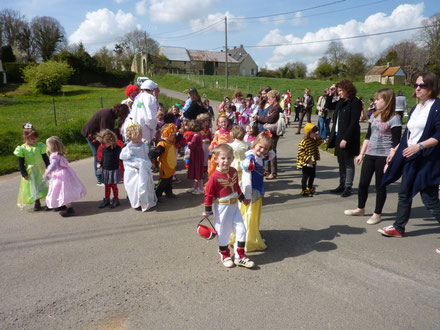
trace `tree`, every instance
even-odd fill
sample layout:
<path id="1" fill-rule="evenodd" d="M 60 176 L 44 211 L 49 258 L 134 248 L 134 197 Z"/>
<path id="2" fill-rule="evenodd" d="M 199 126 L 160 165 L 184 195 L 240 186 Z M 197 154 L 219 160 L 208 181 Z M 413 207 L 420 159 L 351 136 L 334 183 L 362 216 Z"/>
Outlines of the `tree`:
<path id="1" fill-rule="evenodd" d="M 15 62 L 16 59 L 13 53 L 11 45 L 5 45 L 7 46 L 2 46 L 0 49 L 0 59 L 3 63 L 10 62 Z"/>
<path id="2" fill-rule="evenodd" d="M 325 54 L 328 55 L 328 62 L 334 66 L 337 66 L 345 62 L 346 58 L 348 54 L 343 45 L 342 42 L 338 41 L 340 42 L 331 42 L 329 45 Z"/>
<path id="3" fill-rule="evenodd" d="M 333 73 L 333 67 L 328 63 L 322 63 L 318 65 L 314 72 L 314 74 L 317 78 L 322 79 L 330 78 Z"/>
<path id="4" fill-rule="evenodd" d="M 50 59 L 60 45 L 65 42 L 65 34 L 64 29 L 58 21 L 54 18 L 46 16 L 41 17 L 34 17 L 31 22 L 31 27 L 34 38 L 35 46 L 39 56 L 45 61 Z"/>
<path id="5" fill-rule="evenodd" d="M 53 60 L 49 60 L 38 65 L 30 65 L 26 67 L 23 71 L 24 78 L 27 83 L 36 91 L 47 94 L 48 93 L 55 93 L 60 92 L 63 84 L 67 83 L 68 79 L 73 73 L 73 69 L 65 62 L 58 62 Z"/>
<path id="6" fill-rule="evenodd" d="M 428 53 L 428 58 L 427 69 L 432 72 L 440 76 L 440 12 L 427 19 L 422 22 L 424 27 L 422 33 L 422 38 L 426 45 Z"/>
<path id="7" fill-rule="evenodd" d="M 35 46 L 35 42 L 33 34 L 31 29 L 28 23 L 25 23 L 21 28 L 18 34 L 17 39 L 17 47 L 20 51 L 24 53 L 24 60 L 28 62 L 35 61 L 36 51 Z"/>
<path id="8" fill-rule="evenodd" d="M 109 49 L 104 46 L 96 52 L 93 56 L 94 59 L 107 71 L 115 70 L 116 69 L 115 62 L 115 58 L 111 51 Z"/>
<path id="9" fill-rule="evenodd" d="M 26 25 L 25 18 L 19 11 L 8 9 L 4 9 L 0 11 L 0 46 L 7 45 L 11 45 L 11 46 L 15 45 L 19 31 L 25 23 Z"/>
<path id="10" fill-rule="evenodd" d="M 355 54 L 348 54 L 346 59 L 344 69 L 345 67 L 345 75 L 353 80 L 360 77 L 364 77 L 367 67 L 366 68 L 367 60 L 362 54 L 358 53 Z"/>

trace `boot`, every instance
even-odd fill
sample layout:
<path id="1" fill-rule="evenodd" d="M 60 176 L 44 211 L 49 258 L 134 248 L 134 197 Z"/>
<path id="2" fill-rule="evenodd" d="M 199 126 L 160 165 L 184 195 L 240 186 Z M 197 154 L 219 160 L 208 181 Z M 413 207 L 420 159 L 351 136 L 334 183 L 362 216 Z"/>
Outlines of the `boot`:
<path id="1" fill-rule="evenodd" d="M 332 193 L 336 193 L 334 194 L 341 193 L 344 191 L 344 185 L 340 184 L 338 187 L 332 190 L 329 191 Z"/>
<path id="2" fill-rule="evenodd" d="M 110 199 L 108 198 L 104 198 L 102 202 L 100 203 L 98 207 L 100 208 L 104 208 L 110 205 Z"/>
<path id="3" fill-rule="evenodd" d="M 114 208 L 120 205 L 119 199 L 117 198 L 113 198 L 111 202 L 109 207 L 112 208 Z"/>
<path id="4" fill-rule="evenodd" d="M 343 192 L 342 191 L 341 197 L 347 197 L 351 196 L 352 192 L 352 188 L 350 187 L 346 187 Z"/>
<path id="5" fill-rule="evenodd" d="M 35 199 L 34 210 L 35 211 L 39 211 L 43 208 L 41 208 L 41 204 L 39 199 L 37 199 L 36 201 Z"/>
<path id="6" fill-rule="evenodd" d="M 75 212 L 73 208 L 71 207 L 69 207 L 59 212 L 59 214 L 63 217 L 69 217 L 75 214 Z"/>

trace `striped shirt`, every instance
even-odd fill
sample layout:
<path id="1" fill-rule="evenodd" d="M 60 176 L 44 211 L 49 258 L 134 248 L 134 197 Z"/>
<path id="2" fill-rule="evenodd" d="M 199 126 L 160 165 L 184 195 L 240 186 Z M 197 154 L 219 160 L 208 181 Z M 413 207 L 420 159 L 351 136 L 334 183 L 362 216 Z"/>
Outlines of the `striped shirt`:
<path id="1" fill-rule="evenodd" d="M 311 164 L 314 165 L 316 164 L 317 160 L 320 160 L 319 146 L 322 142 L 322 138 L 313 139 L 308 137 L 304 137 L 300 142 L 298 146 L 297 163 L 297 169 L 300 169 L 308 165 L 311 159 Z"/>

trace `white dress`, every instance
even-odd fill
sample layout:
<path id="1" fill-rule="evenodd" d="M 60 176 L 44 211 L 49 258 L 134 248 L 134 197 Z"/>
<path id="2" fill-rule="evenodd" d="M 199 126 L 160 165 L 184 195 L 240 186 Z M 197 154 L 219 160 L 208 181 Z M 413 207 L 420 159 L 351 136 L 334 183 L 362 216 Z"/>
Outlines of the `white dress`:
<path id="1" fill-rule="evenodd" d="M 135 208 L 141 207 L 142 211 L 146 211 L 156 205 L 157 199 L 154 189 L 153 175 L 151 168 L 152 164 L 148 157 L 148 149 L 145 143 L 141 142 L 137 144 L 130 142 L 121 150 L 120 159 L 123 161 L 125 170 L 124 175 L 124 185 L 132 207 Z"/>
<path id="2" fill-rule="evenodd" d="M 136 123 L 140 125 L 142 129 L 142 137 L 144 141 L 151 142 L 156 132 L 158 103 L 156 99 L 153 95 L 146 92 L 141 92 L 134 100 L 130 114 L 127 117 L 123 125 L 122 132 L 125 136 L 125 128 L 131 123 Z"/>

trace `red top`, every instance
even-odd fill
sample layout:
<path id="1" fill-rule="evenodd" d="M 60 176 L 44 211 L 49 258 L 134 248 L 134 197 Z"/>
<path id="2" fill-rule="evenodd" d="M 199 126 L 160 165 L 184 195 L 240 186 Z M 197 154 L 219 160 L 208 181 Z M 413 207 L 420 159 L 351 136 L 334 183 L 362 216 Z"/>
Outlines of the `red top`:
<path id="1" fill-rule="evenodd" d="M 211 206 L 214 199 L 222 198 L 230 195 L 237 192 L 237 197 L 242 194 L 238 181 L 238 174 L 236 168 L 230 167 L 227 173 L 222 172 L 217 169 L 212 173 L 206 186 L 205 193 L 205 206 Z"/>

